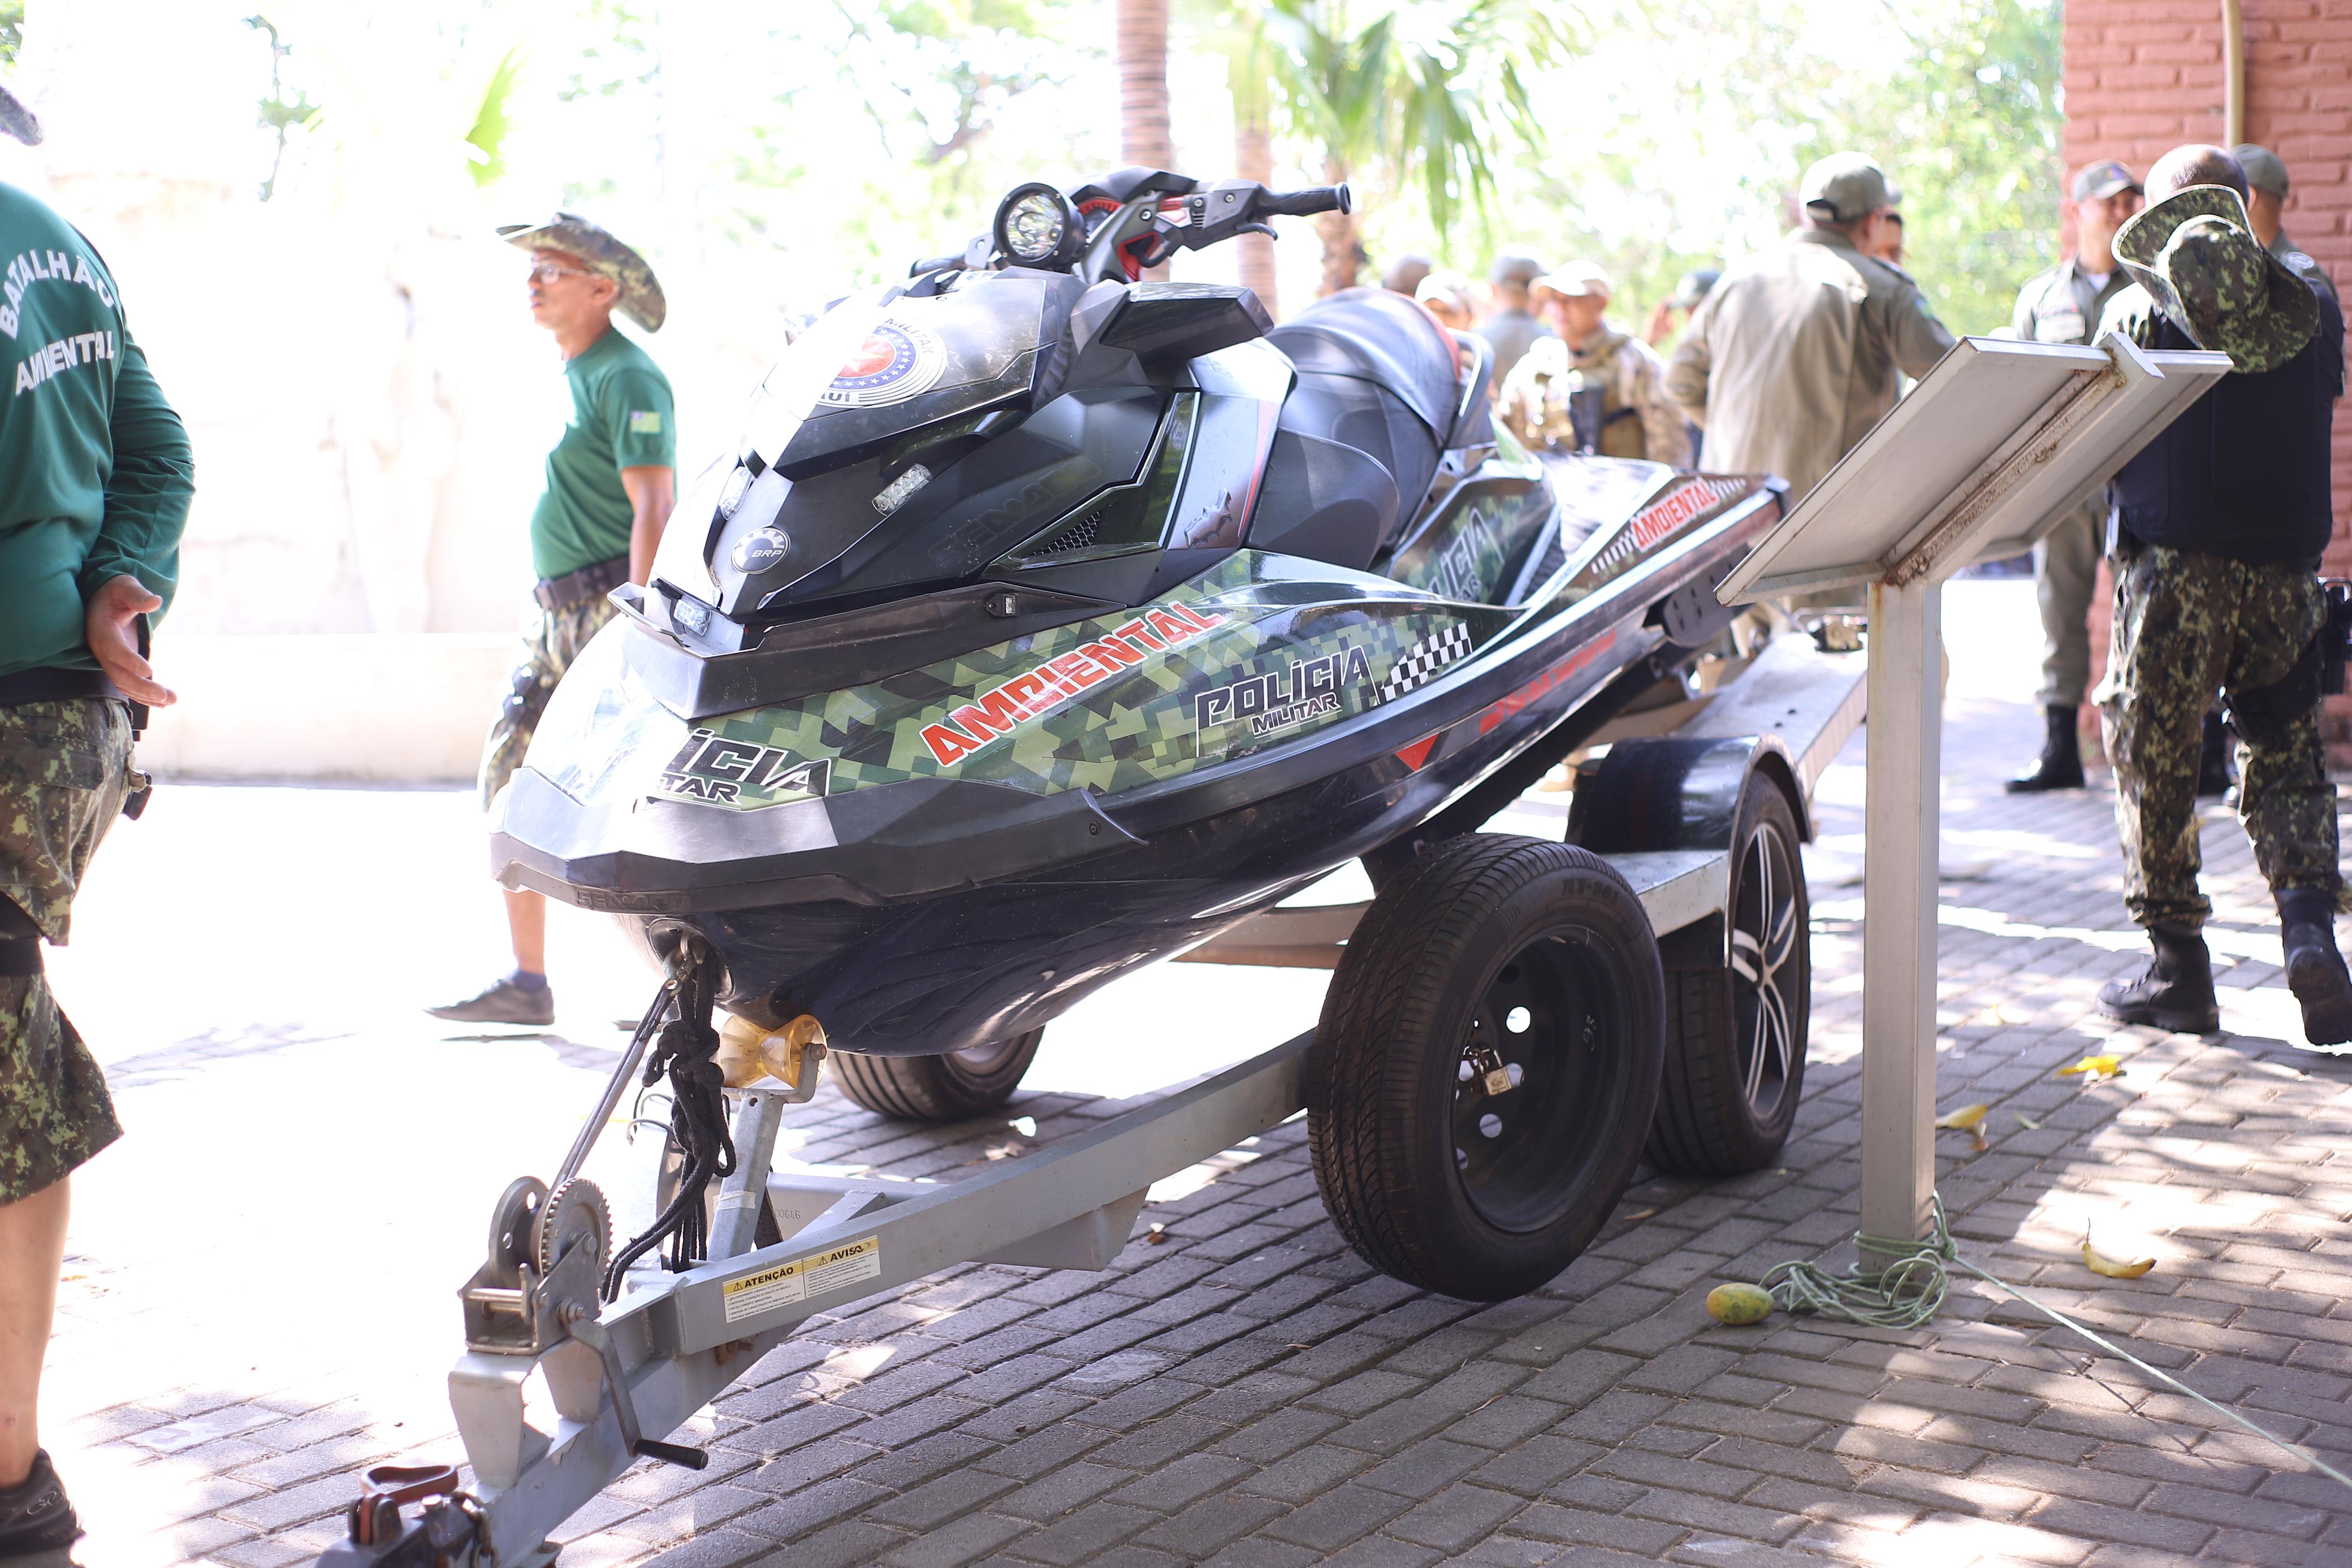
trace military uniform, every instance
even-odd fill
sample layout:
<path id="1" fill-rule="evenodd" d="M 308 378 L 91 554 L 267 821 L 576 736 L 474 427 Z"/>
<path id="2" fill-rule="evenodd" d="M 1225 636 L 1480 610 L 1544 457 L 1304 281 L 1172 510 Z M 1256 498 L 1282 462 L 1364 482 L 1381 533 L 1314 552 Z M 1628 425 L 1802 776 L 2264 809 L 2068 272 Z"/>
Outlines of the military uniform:
<path id="1" fill-rule="evenodd" d="M 2323 266 L 2298 246 L 2282 227 L 2267 248 L 2301 275 L 2316 290 L 2341 307 L 2340 297 L 2332 279 Z"/>
<path id="2" fill-rule="evenodd" d="M 2045 708 L 2076 708 L 2084 702 L 2089 676 L 2090 653 L 2087 616 L 2105 546 L 2107 507 L 2104 493 L 2090 497 L 2033 548 L 2037 602 L 2044 638 L 2042 681 L 2036 705 Z M 2120 264 L 2103 277 L 2089 272 L 2074 257 L 2032 277 L 2020 291 L 2012 316 L 2011 329 L 2018 337 L 2038 342 L 2078 345 L 2091 343 L 2107 302 L 2131 284 Z"/>
<path id="3" fill-rule="evenodd" d="M 1862 253 L 1848 235 L 1832 228 L 1807 228 L 1729 269 L 1694 313 L 1666 369 L 1665 391 L 1705 434 L 1697 466 L 1713 472 L 1775 473 L 1788 481 L 1790 504 L 1797 502 L 1895 404 L 1902 376 L 1921 377 L 1955 343 L 1906 272 Z"/>
<path id="4" fill-rule="evenodd" d="M 54 999 L 42 971 L 40 941 L 67 942 L 73 898 L 94 852 L 132 788 L 131 707 L 102 673 L 85 638 L 86 600 L 111 579 L 131 574 L 168 603 L 176 583 L 178 547 L 194 486 L 187 435 L 147 369 L 104 261 L 71 225 L 28 193 L 0 184 L 0 254 L 5 304 L 0 307 L 0 373 L 15 384 L 0 402 L 0 580 L 9 587 L 9 611 L 0 618 L 0 1205 L 28 1197 L 66 1176 L 121 1134 L 98 1063 Z"/>
<path id="5" fill-rule="evenodd" d="M 1687 466 L 1691 461 L 1686 423 L 1679 409 L 1664 392 L 1664 362 L 1648 345 L 1605 323 L 1580 350 L 1556 337 L 1537 340 L 1513 369 L 1499 397 L 1496 416 L 1529 447 L 1578 451 L 1580 443 L 1572 414 L 1571 396 L 1578 389 L 1597 383 L 1601 395 L 1595 450 L 1603 455 Z"/>
<path id="6" fill-rule="evenodd" d="M 522 647 L 486 745 L 478 782 L 486 810 L 522 760 L 551 694 L 581 650 L 616 612 L 606 595 L 627 580 L 634 507 L 620 479 L 622 468 L 676 465 L 674 402 L 668 381 L 643 349 L 616 330 L 610 330 L 563 367 L 573 406 L 565 432 L 546 460 L 546 486 L 530 523 L 534 566 L 540 580 L 521 629 Z"/>
<path id="7" fill-rule="evenodd" d="M 2317 725 L 2324 601 L 2315 573 L 2332 528 L 2328 457 L 2333 402 L 2343 387 L 2343 319 L 2333 300 L 2286 273 L 2265 273 L 2261 251 L 2246 237 L 2242 254 L 2222 256 L 2161 306 L 2143 277 L 2109 301 L 2102 325 L 2148 349 L 2220 349 L 2237 365 L 2116 475 L 2117 570 L 2109 669 L 2097 695 L 2115 777 L 2129 913 L 2142 925 L 2195 931 L 2211 910 L 2197 882 L 2201 862 L 2194 808 L 2201 717 L 2218 692 L 2247 747 L 2238 812 L 2273 893 L 2341 896 L 2335 789 L 2326 775 Z M 2164 209 L 2209 205 L 2227 210 L 2189 223 L 2244 228 L 2243 208 L 2225 187 L 2190 187 L 2131 221 L 2181 224 Z M 2136 237 L 2129 224 L 2117 239 L 2119 256 Z M 2266 311 L 2231 302 L 2270 299 Z M 2183 321 L 2210 322 L 2192 337 Z"/>
<path id="8" fill-rule="evenodd" d="M 1477 324 L 1474 330 L 1487 341 L 1493 350 L 1493 382 L 1499 387 L 1517 363 L 1535 343 L 1553 337 L 1549 328 L 1529 310 L 1507 308 L 1495 312 Z"/>

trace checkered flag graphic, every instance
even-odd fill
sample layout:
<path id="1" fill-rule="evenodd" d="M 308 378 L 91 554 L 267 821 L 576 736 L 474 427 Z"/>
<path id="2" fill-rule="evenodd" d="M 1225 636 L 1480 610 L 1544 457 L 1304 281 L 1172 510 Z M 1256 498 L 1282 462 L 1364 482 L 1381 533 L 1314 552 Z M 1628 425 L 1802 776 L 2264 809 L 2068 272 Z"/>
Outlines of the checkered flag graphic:
<path id="1" fill-rule="evenodd" d="M 1391 702 L 1418 687 L 1471 652 L 1471 638 L 1467 627 L 1458 622 L 1421 640 L 1402 653 L 1377 691 L 1375 706 Z"/>

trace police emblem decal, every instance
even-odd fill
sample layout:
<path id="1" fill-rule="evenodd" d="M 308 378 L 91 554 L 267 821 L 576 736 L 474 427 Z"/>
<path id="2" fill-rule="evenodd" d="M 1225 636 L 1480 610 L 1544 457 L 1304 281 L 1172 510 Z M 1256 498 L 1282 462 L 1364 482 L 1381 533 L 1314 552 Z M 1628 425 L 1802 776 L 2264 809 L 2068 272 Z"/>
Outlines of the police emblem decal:
<path id="1" fill-rule="evenodd" d="M 750 575 L 765 570 L 782 562 L 790 552 L 791 540 L 783 531 L 772 526 L 763 526 L 745 535 L 733 548 L 730 559 L 736 570 Z"/>
<path id="2" fill-rule="evenodd" d="M 840 408 L 867 408 L 893 404 L 917 396 L 935 384 L 946 367 L 947 354 L 940 340 L 925 327 L 901 320 L 886 320 L 877 325 L 818 397 L 821 405 Z"/>

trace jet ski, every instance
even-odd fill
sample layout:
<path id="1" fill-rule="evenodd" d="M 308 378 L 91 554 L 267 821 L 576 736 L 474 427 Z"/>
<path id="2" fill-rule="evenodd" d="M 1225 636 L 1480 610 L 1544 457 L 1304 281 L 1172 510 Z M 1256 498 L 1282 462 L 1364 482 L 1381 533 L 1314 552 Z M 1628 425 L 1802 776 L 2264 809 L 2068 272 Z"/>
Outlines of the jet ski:
<path id="1" fill-rule="evenodd" d="M 814 1017 L 835 1047 L 863 1058 L 986 1057 L 1127 972 L 1200 946 L 1353 860 L 1392 865 L 1431 822 L 1487 798 L 1683 669 L 1727 623 L 1712 589 L 1781 513 L 1780 482 L 1593 456 L 1531 455 L 1489 415 L 1490 349 L 1397 294 L 1351 287 L 1276 324 L 1249 288 L 1143 277 L 1169 256 L 1269 229 L 1273 217 L 1349 210 L 1346 185 L 1291 192 L 1130 167 L 1066 189 L 1037 182 L 1007 195 L 987 236 L 831 305 L 789 347 L 753 398 L 733 453 L 685 489 L 651 572 L 565 677 L 492 821 L 498 880 L 624 919 L 657 956 L 694 941 L 712 956 L 716 1004 L 757 1030 Z"/>

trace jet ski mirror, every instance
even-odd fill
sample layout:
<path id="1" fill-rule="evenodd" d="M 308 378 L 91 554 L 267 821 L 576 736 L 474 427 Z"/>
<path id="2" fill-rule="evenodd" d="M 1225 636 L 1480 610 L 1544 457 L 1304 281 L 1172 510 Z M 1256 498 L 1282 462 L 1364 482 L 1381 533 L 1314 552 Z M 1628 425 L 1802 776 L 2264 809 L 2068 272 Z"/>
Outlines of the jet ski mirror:
<path id="1" fill-rule="evenodd" d="M 1031 268 L 1063 269 L 1077 259 L 1087 236 L 1083 220 L 1068 196 L 1050 183 L 1033 182 L 1014 188 L 1001 204 L 992 227 L 996 247 L 1010 262 Z"/>

